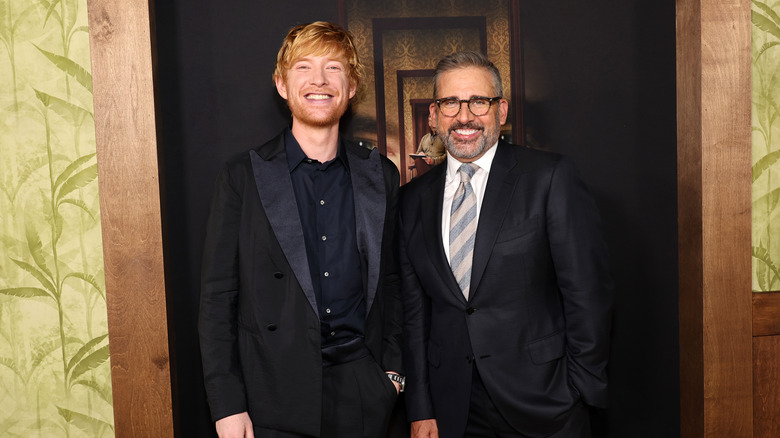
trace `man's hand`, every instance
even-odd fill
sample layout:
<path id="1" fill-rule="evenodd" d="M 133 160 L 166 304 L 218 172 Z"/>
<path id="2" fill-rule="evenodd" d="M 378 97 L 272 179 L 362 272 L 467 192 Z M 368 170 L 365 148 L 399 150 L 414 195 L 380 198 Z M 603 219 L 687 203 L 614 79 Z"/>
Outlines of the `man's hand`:
<path id="1" fill-rule="evenodd" d="M 221 419 L 216 422 L 216 428 L 219 438 L 254 438 L 253 428 L 251 420 L 247 412 L 233 415 Z"/>
<path id="2" fill-rule="evenodd" d="M 429 165 L 433 165 L 434 164 L 434 160 L 432 157 L 426 156 L 427 157 L 423 157 L 423 161 Z"/>
<path id="3" fill-rule="evenodd" d="M 400 384 L 397 382 L 393 380 L 391 380 L 396 389 L 397 395 L 400 394 Z M 398 375 L 400 374 L 394 371 L 386 371 L 386 374 L 393 374 Z"/>
<path id="4" fill-rule="evenodd" d="M 415 421 L 411 423 L 411 438 L 438 438 L 438 431 L 437 424 L 435 419 L 428 419 L 424 420 Z"/>

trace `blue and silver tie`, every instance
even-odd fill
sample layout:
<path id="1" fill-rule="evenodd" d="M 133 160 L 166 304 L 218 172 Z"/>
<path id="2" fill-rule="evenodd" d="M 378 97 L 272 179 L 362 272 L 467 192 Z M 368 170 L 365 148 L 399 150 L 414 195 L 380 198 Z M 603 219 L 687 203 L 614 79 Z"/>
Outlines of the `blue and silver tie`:
<path id="1" fill-rule="evenodd" d="M 477 226 L 476 214 L 477 212 L 476 197 L 470 181 L 479 167 L 474 163 L 463 163 L 458 170 L 461 180 L 454 196 L 451 210 L 449 239 L 450 251 L 450 263 L 452 271 L 466 299 L 468 300 L 472 267 L 474 243 Z"/>

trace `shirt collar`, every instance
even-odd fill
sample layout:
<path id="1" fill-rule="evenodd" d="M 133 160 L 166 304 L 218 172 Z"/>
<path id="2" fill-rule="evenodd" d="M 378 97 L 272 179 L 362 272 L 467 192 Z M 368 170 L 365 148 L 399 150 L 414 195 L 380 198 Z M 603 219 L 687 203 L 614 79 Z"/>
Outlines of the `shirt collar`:
<path id="1" fill-rule="evenodd" d="M 298 166 L 302 162 L 308 159 L 306 155 L 292 133 L 288 128 L 285 133 L 285 150 L 287 158 L 289 171 L 292 173 Z M 339 137 L 339 144 L 336 159 L 340 160 L 349 173 L 349 167 L 348 158 L 341 137 Z"/>
<path id="2" fill-rule="evenodd" d="M 473 162 L 475 164 L 481 169 L 489 174 L 492 163 L 496 153 L 498 141 L 495 142 L 484 154 L 483 156 Z M 448 154 L 446 162 L 447 163 L 446 180 L 450 181 L 455 178 L 460 167 L 463 163 L 452 157 Z"/>

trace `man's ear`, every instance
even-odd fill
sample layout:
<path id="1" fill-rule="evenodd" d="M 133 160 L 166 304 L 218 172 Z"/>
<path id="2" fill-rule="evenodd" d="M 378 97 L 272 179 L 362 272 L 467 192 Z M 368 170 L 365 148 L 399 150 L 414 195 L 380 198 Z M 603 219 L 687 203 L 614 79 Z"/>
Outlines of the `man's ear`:
<path id="1" fill-rule="evenodd" d="M 433 132 L 437 132 L 438 126 L 438 121 L 436 107 L 436 103 L 432 102 L 429 107 L 429 126 Z"/>
<path id="2" fill-rule="evenodd" d="M 506 121 L 508 114 L 508 102 L 507 100 L 502 98 L 499 102 L 499 113 L 500 119 L 499 117 L 500 125 L 503 126 L 506 122 Z"/>
<path id="3" fill-rule="evenodd" d="M 278 76 L 274 78 L 275 84 L 278 92 L 283 99 L 287 100 L 287 93 L 286 84 L 284 80 L 284 79 L 279 76 Z"/>
<path id="4" fill-rule="evenodd" d="M 350 81 L 349 98 L 350 100 L 355 97 L 357 90 L 357 84 L 355 84 L 351 79 Z"/>

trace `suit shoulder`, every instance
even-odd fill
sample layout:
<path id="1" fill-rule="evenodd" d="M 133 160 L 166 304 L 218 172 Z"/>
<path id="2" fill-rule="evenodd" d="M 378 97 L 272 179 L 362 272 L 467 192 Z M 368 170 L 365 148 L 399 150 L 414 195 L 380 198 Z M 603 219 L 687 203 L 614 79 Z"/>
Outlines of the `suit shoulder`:
<path id="1" fill-rule="evenodd" d="M 230 157 L 224 162 L 222 168 L 230 170 L 234 170 L 245 166 L 251 164 L 250 153 L 253 149 L 247 149 Z"/>
<path id="2" fill-rule="evenodd" d="M 375 149 L 369 149 L 358 144 L 350 140 L 343 140 L 344 145 L 348 151 L 363 159 L 368 159 L 375 150 L 379 157 L 382 167 L 383 173 L 393 176 L 398 176 L 398 167 L 388 158 Z"/>
<path id="3" fill-rule="evenodd" d="M 446 163 L 441 163 L 441 164 L 434 166 L 431 170 L 420 176 L 414 178 L 410 181 L 402 186 L 401 193 L 402 197 L 406 196 L 408 197 L 426 190 L 434 184 L 443 184 L 443 173 L 446 168 Z"/>
<path id="4" fill-rule="evenodd" d="M 380 153 L 380 158 L 383 168 L 383 172 L 388 173 L 400 179 L 400 175 L 397 166 L 388 158 L 384 155 Z"/>
<path id="5" fill-rule="evenodd" d="M 562 154 L 550 151 L 535 149 L 525 146 L 515 145 L 506 143 L 518 159 L 526 161 L 531 161 L 539 165 L 548 164 L 554 166 L 559 162 L 565 158 Z"/>
<path id="6" fill-rule="evenodd" d="M 366 148 L 352 140 L 346 139 L 341 139 L 342 144 L 347 150 L 349 152 L 359 157 L 364 159 L 369 157 L 373 149 Z"/>
<path id="7" fill-rule="evenodd" d="M 251 166 L 251 158 L 250 154 L 254 152 L 261 156 L 267 157 L 268 155 L 273 153 L 275 149 L 278 149 L 280 144 L 283 146 L 283 141 L 284 131 L 283 131 L 270 139 L 254 147 L 247 149 L 235 154 L 226 160 L 223 166 L 224 168 L 233 169 L 247 166 Z"/>

